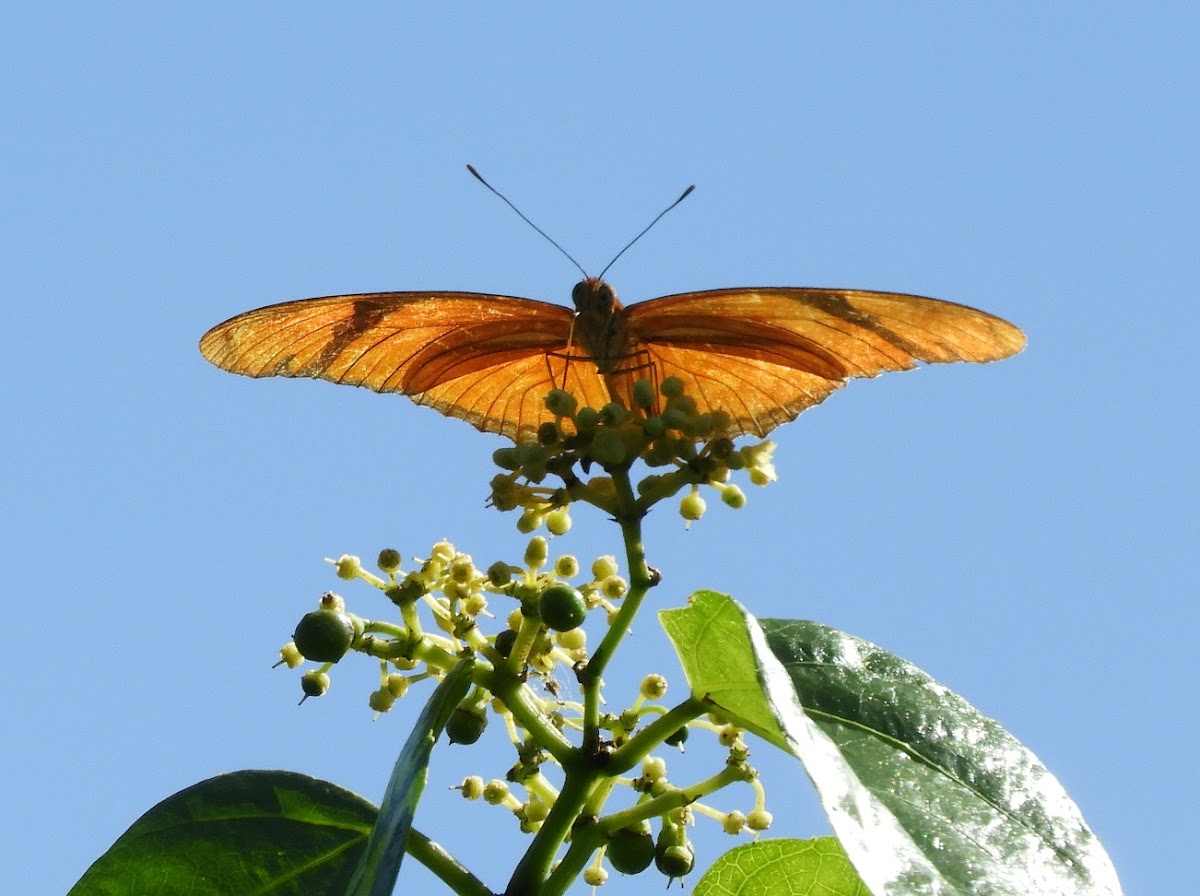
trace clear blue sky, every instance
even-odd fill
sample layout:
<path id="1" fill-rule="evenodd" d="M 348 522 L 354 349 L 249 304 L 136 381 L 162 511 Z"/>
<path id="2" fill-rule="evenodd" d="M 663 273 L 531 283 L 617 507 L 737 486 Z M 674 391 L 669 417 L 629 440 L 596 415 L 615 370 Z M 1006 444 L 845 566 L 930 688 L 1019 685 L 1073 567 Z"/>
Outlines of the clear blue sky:
<path id="1" fill-rule="evenodd" d="M 751 11 L 668 3 L 591 12 L 545 4 L 409 11 L 400 5 L 72 4 L 15 7 L 5 16 L 0 265 L 4 273 L 4 536 L 8 590 L 1 891 L 60 894 L 146 807 L 196 780 L 241 767 L 286 768 L 326 777 L 377 801 L 419 699 L 374 723 L 364 701 L 376 674 L 364 661 L 338 672 L 330 696 L 297 709 L 296 674 L 270 668 L 276 649 L 333 578 L 321 558 L 394 546 L 409 558 L 448 536 L 483 564 L 522 552 L 512 521 L 482 506 L 498 440 L 395 397 L 304 381 L 247 381 L 208 367 L 195 348 L 206 328 L 241 310 L 289 298 L 378 289 L 466 289 L 566 301 L 578 273 L 464 172 L 471 161 L 593 272 L 689 182 L 698 190 L 608 274 L 624 300 L 734 285 L 828 285 L 915 292 L 973 304 L 1018 322 L 1030 339 L 1021 357 L 988 367 L 940 367 L 853 385 L 776 433 L 781 481 L 737 513 L 718 506 L 688 532 L 666 511 L 649 522 L 649 559 L 666 577 L 654 600 L 673 607 L 699 586 L 732 592 L 759 614 L 814 618 L 871 639 L 912 660 L 1006 725 L 1055 771 L 1106 845 L 1129 893 L 1162 893 L 1188 885 L 1195 839 L 1196 435 L 1199 15 L 1195 4 L 760 5 Z M 522 842 L 505 816 L 444 795 L 464 773 L 501 776 L 510 759 L 465 750 L 437 757 L 419 826 L 452 847 L 470 823 L 498 844 Z M 782 836 L 825 832 L 802 775 L 759 750 Z M 559 549 L 588 558 L 618 549 L 612 524 L 582 510 Z M 639 627 L 636 672 L 663 671 L 682 689 L 670 651 L 649 617 Z M 344 590 L 363 612 L 387 612 L 366 588 Z M 495 887 L 503 884 L 501 854 L 476 866 Z M 661 892 L 653 876 L 608 892 Z"/>

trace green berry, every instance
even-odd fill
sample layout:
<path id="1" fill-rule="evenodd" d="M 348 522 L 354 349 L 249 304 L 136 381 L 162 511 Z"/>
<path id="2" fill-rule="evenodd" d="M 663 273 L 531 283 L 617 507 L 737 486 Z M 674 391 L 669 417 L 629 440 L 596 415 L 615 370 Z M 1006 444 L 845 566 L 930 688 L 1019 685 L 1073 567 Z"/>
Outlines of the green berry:
<path id="1" fill-rule="evenodd" d="M 634 384 L 632 393 L 634 402 L 638 407 L 645 409 L 650 408 L 654 401 L 655 397 L 653 387 L 649 380 L 643 378 L 638 380 Z"/>
<path id="2" fill-rule="evenodd" d="M 576 628 L 583 623 L 586 616 L 587 606 L 582 594 L 576 589 L 565 583 L 557 583 L 547 588 L 542 594 L 539 601 L 539 613 L 544 623 L 555 631 L 562 632 Z"/>
<path id="3" fill-rule="evenodd" d="M 695 858 L 694 847 L 687 841 L 675 845 L 663 846 L 661 837 L 656 847 L 654 858 L 657 869 L 664 875 L 671 879 L 681 878 L 688 874 L 694 866 Z"/>
<path id="4" fill-rule="evenodd" d="M 353 642 L 355 633 L 353 621 L 348 614 L 329 610 L 318 610 L 306 614 L 297 625 L 293 638 L 296 647 L 305 658 L 317 662 L 336 662 L 344 656 Z"/>
<path id="5" fill-rule="evenodd" d="M 459 705 L 452 713 L 446 725 L 445 730 L 450 743 L 469 745 L 478 741 L 487 725 L 487 718 L 484 712 L 474 707 Z"/>
<path id="6" fill-rule="evenodd" d="M 494 646 L 496 650 L 501 656 L 506 658 L 510 655 L 517 638 L 517 632 L 511 629 L 507 629 L 496 635 Z"/>
<path id="7" fill-rule="evenodd" d="M 664 743 L 671 746 L 681 746 L 687 741 L 689 734 L 689 730 L 687 726 L 682 726 L 664 739 Z"/>
<path id="8" fill-rule="evenodd" d="M 302 690 L 306 697 L 318 697 L 322 696 L 327 692 L 330 685 L 330 679 L 327 673 L 313 670 L 303 674 L 301 678 Z"/>
<path id="9" fill-rule="evenodd" d="M 623 874 L 638 874 L 648 868 L 655 856 L 654 842 L 648 823 L 644 822 L 640 825 L 619 830 L 613 834 L 608 843 L 606 856 L 614 869 Z"/>

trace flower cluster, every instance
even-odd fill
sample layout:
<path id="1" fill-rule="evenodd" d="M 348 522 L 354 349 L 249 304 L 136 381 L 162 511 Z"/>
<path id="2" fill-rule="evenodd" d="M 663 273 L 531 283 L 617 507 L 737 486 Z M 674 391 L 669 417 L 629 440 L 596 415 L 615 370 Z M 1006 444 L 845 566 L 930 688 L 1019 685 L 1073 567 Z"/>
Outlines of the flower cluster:
<path id="1" fill-rule="evenodd" d="M 578 500 L 604 510 L 621 526 L 627 563 L 624 576 L 614 556 L 598 557 L 586 573 L 573 555 L 552 556 L 548 538 L 533 534 L 519 563 L 498 560 L 483 567 L 445 540 L 406 567 L 398 551 L 382 550 L 372 572 L 354 555 L 330 560 L 341 580 L 365 582 L 386 596 L 400 619 L 373 619 L 351 613 L 342 597 L 329 591 L 300 622 L 280 661 L 293 668 L 308 660 L 319 664 L 300 678 L 305 698 L 326 693 L 334 665 L 351 652 L 363 653 L 379 662 L 379 685 L 367 702 L 376 713 L 386 712 L 421 679 L 440 679 L 470 653 L 474 686 L 450 713 L 445 731 L 452 744 L 473 744 L 482 738 L 491 719 L 499 719 L 516 756 L 502 780 L 469 775 L 460 786 L 464 796 L 507 807 L 532 839 L 529 879 L 580 875 L 595 887 L 608 875 L 602 863 L 628 875 L 654 866 L 670 879 L 689 873 L 696 857 L 687 832 L 696 815 L 711 816 L 728 833 L 759 833 L 771 823 L 742 732 L 721 719 L 706 717 L 711 705 L 691 694 L 673 708 L 663 704 L 667 681 L 657 674 L 645 677 L 638 696 L 622 711 L 609 710 L 602 694 L 604 673 L 647 595 L 662 577 L 645 562 L 639 523 L 653 505 L 682 493 L 678 509 L 689 525 L 706 511 L 701 488 L 712 488 L 733 509 L 745 505 L 745 494 L 729 480 L 740 469 L 757 486 L 774 481 L 773 441 L 735 448 L 724 414 L 700 413 L 678 379 L 668 377 L 656 394 L 648 380 L 634 383 L 630 408 L 615 403 L 599 409 L 578 406 L 573 396 L 555 389 L 545 400 L 555 419 L 542 425 L 536 443 L 503 449 L 493 457 L 504 471 L 492 479 L 491 503 L 501 510 L 521 509 L 518 527 L 528 534 L 543 526 L 551 536 L 564 536 L 571 527 L 570 505 Z M 717 773 L 687 786 L 674 784 L 657 749 L 682 746 L 694 732 L 708 732 L 725 755 Z M 722 812 L 703 803 L 705 797 L 736 782 L 753 786 L 756 805 L 748 812 Z M 581 698 L 565 697 L 555 673 L 572 672 Z M 625 808 L 609 808 L 608 798 L 619 791 L 629 795 Z M 587 620 L 604 632 L 594 647 L 588 644 Z M 647 469 L 635 483 L 631 470 L 639 460 Z"/>
<path id="2" fill-rule="evenodd" d="M 543 524 L 551 534 L 563 534 L 570 528 L 569 505 L 573 500 L 588 503 L 619 519 L 629 514 L 641 517 L 654 504 L 689 489 L 680 502 L 680 513 L 689 524 L 702 516 L 707 506 L 699 490 L 704 485 L 715 489 L 724 503 L 737 510 L 747 502 L 742 490 L 730 481 L 732 471 L 745 470 L 753 484 L 764 486 L 777 478 L 772 459 L 775 444 L 771 441 L 736 448 L 727 434 L 728 419 L 723 413 L 699 413 L 679 378 L 669 377 L 661 382 L 662 412 L 653 413 L 659 402 L 648 379 L 639 380 L 632 389 L 634 410 L 613 402 L 602 408 L 579 407 L 574 396 L 556 389 L 546 397 L 546 406 L 557 418 L 539 428 L 537 443 L 498 449 L 492 458 L 505 472 L 492 478 L 490 503 L 500 510 L 522 509 L 517 528 L 530 533 Z M 623 506 L 613 476 L 626 474 L 637 459 L 655 471 L 640 479 L 633 507 Z M 544 485 L 550 475 L 560 480 L 561 486 Z M 604 475 L 588 475 L 594 465 L 604 469 Z"/>
<path id="3" fill-rule="evenodd" d="M 548 675 L 560 664 L 571 666 L 587 660 L 586 635 L 581 626 L 590 610 L 599 609 L 611 618 L 629 587 L 612 556 L 599 557 L 591 566 L 592 578 L 575 586 L 569 583 L 581 573 L 577 558 L 563 554 L 551 562 L 548 539 L 537 535 L 530 540 L 521 565 L 498 561 L 481 571 L 471 557 L 444 540 L 433 545 L 428 557 L 405 572 L 399 553 L 388 548 L 378 555 L 379 575 L 365 568 L 358 557 L 346 554 L 331 563 L 342 580 L 360 580 L 382 591 L 400 610 L 402 623 L 362 618 L 349 612 L 342 597 L 330 591 L 321 597 L 318 609 L 306 615 L 298 625 L 293 640 L 281 650 L 282 662 L 293 668 L 306 659 L 323 663 L 315 681 L 326 681 L 330 667 L 352 650 L 380 658 L 384 673 L 381 691 L 372 697 L 372 707 L 382 712 L 391 706 L 383 691 L 399 697 L 415 679 L 440 676 L 454 666 L 463 648 L 503 662 L 515 650 L 521 662 L 537 674 Z M 509 628 L 489 637 L 480 632 L 479 618 L 489 616 L 489 598 L 510 597 L 517 603 L 505 617 Z M 416 605 L 424 604 L 437 631 L 427 631 Z M 424 664 L 423 673 L 402 678 L 395 672 L 409 672 Z M 306 686 L 306 695 L 319 696 L 325 688 Z"/>
<path id="4" fill-rule="evenodd" d="M 551 767 L 577 765 L 587 718 L 585 703 L 563 698 L 552 673 L 559 668 L 584 669 L 590 657 L 583 624 L 594 610 L 614 625 L 630 587 L 613 556 L 601 556 L 592 563 L 587 581 L 576 557 L 566 554 L 551 558 L 549 540 L 537 535 L 529 540 L 521 563 L 494 562 L 482 571 L 469 555 L 442 540 L 406 571 L 400 555 L 391 549 L 380 552 L 375 573 L 350 554 L 330 561 L 341 580 L 365 582 L 385 595 L 399 612 L 402 622 L 374 620 L 351 613 L 342 597 L 328 591 L 298 625 L 293 640 L 281 650 L 282 662 L 293 668 L 307 659 L 320 665 L 301 677 L 305 698 L 326 693 L 334 664 L 353 651 L 378 659 L 381 683 L 367 701 L 375 713 L 387 712 L 418 680 L 439 678 L 456 665 L 465 650 L 476 654 L 476 685 L 451 714 L 445 730 L 451 743 L 472 744 L 481 739 L 491 718 L 499 718 L 517 757 L 502 780 L 469 775 L 459 787 L 465 797 L 509 808 L 523 833 L 538 834 L 561 793 Z M 618 787 L 633 795 L 634 805 L 602 814 L 603 800 L 596 804 L 596 828 L 579 842 L 589 844 L 593 855 L 584 877 L 597 886 L 608 875 L 601 861 L 624 874 L 638 873 L 652 865 L 668 877 L 682 877 L 691 869 L 695 854 L 686 832 L 696 815 L 712 816 L 726 833 L 757 833 L 770 824 L 763 793 L 739 730 L 723 722 L 663 705 L 668 682 L 656 673 L 643 679 L 637 698 L 622 712 L 600 712 L 594 726 L 603 736 L 599 748 L 616 770 L 604 798 Z M 708 731 L 727 754 L 720 773 L 684 788 L 669 781 L 667 761 L 651 752 L 663 744 L 681 749 L 689 734 Z M 725 812 L 706 805 L 701 798 L 738 781 L 751 784 L 756 794 L 754 810 Z M 497 634 L 484 634 L 490 606 L 505 598 L 513 603 Z M 526 682 L 531 676 L 543 680 L 544 697 Z M 622 777 L 621 770 L 640 763 L 641 774 Z"/>

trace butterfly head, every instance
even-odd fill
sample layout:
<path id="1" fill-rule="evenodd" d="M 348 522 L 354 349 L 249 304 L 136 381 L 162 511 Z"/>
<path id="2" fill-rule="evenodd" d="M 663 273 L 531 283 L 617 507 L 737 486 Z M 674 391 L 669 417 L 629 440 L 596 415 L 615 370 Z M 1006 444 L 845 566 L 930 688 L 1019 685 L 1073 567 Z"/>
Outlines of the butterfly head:
<path id="1" fill-rule="evenodd" d="M 624 309 L 611 286 L 599 278 L 589 277 L 574 285 L 572 297 L 577 313 L 575 324 L 576 337 L 588 355 L 602 372 L 607 372 L 626 354 L 628 341 L 624 318 Z"/>
<path id="2" fill-rule="evenodd" d="M 575 285 L 572 291 L 572 299 L 578 313 L 596 317 L 607 317 L 623 307 L 617 298 L 613 289 L 607 282 L 595 277 L 588 277 Z"/>

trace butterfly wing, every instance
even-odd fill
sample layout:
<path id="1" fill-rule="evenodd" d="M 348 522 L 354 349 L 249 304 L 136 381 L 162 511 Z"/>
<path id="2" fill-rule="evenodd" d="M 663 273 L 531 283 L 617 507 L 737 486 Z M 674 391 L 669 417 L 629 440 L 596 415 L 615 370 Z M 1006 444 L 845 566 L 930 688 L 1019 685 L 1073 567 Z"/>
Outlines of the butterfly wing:
<path id="1" fill-rule="evenodd" d="M 635 350 L 645 351 L 661 378 L 677 375 L 702 411 L 723 410 L 733 418 L 735 432 L 761 436 L 821 401 L 852 377 L 872 377 L 884 372 L 911 369 L 920 362 L 991 361 L 1007 357 L 1023 349 L 1026 339 L 1019 329 L 1001 319 L 966 306 L 912 295 L 854 290 L 809 288 L 736 288 L 672 295 L 628 307 L 628 324 Z"/>
<path id="2" fill-rule="evenodd" d="M 563 351 L 568 342 L 573 314 L 565 307 L 527 299 L 469 293 L 392 292 L 339 296 L 281 303 L 245 313 L 216 326 L 203 337 L 199 346 L 204 357 L 222 369 L 249 376 L 310 377 L 402 394 L 486 432 L 497 432 L 522 443 L 534 440 L 538 423 L 552 418 L 543 405 L 544 397 L 554 386 L 547 353 Z M 571 373 L 585 397 L 602 405 L 607 399 L 603 384 L 591 365 L 573 365 Z"/>

